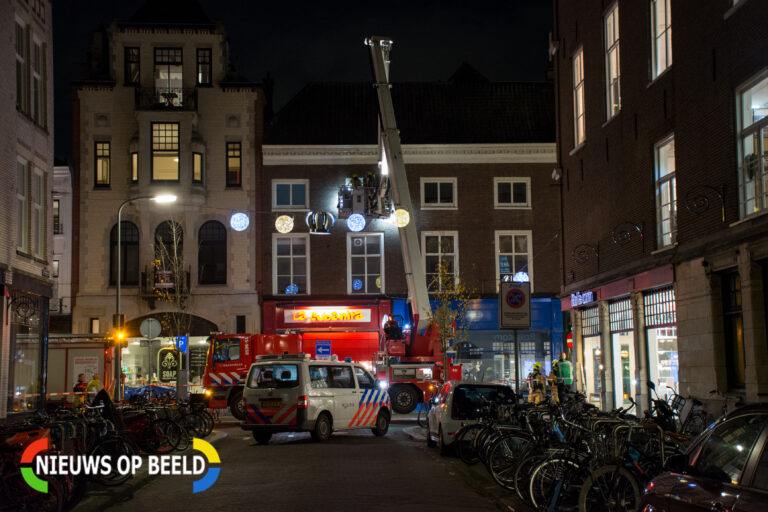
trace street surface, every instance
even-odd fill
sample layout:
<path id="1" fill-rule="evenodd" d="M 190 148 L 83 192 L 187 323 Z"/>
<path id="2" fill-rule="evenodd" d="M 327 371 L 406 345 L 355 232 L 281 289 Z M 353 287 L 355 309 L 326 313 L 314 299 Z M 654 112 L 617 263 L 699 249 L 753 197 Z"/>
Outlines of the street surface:
<path id="1" fill-rule="evenodd" d="M 192 494 L 192 476 L 155 477 L 126 501 L 107 509 L 114 512 L 144 510 L 269 510 L 372 511 L 385 510 L 408 511 L 450 511 L 527 510 L 518 506 L 509 493 L 495 484 L 482 465 L 467 466 L 456 457 L 441 457 L 436 449 L 432 449 L 406 435 L 404 429 L 416 423 L 392 424 L 386 437 L 376 438 L 369 430 L 335 434 L 326 443 L 314 443 L 308 433 L 287 433 L 274 435 L 268 446 L 257 445 L 249 432 L 242 431 L 234 422 L 217 426 L 217 430 L 228 433 L 228 438 L 215 445 L 221 457 L 221 473 L 213 487 L 201 493 Z"/>

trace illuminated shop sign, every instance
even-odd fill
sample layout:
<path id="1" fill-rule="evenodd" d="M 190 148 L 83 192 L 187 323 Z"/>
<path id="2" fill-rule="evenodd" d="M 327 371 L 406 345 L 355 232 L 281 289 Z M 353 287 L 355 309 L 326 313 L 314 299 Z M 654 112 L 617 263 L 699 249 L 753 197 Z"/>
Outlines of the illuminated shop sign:
<path id="1" fill-rule="evenodd" d="M 576 307 L 596 301 L 595 292 L 590 290 L 591 291 L 578 292 L 571 294 L 571 307 Z"/>
<path id="2" fill-rule="evenodd" d="M 284 309 L 284 323 L 345 323 L 349 322 L 364 323 L 371 321 L 371 309 L 340 308 L 326 307 L 314 307 L 316 308 L 298 309 Z"/>

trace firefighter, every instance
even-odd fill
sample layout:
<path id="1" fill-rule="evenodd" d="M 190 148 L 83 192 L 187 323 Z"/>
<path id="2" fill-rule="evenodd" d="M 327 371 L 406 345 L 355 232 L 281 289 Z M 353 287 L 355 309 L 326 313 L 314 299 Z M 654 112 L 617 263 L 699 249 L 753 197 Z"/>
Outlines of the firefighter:
<path id="1" fill-rule="evenodd" d="M 384 330 L 386 339 L 394 340 L 398 340 L 402 338 L 402 331 L 397 321 L 392 317 L 390 317 L 384 326 Z"/>
<path id="2" fill-rule="evenodd" d="M 541 364 L 537 362 L 534 362 L 532 372 L 528 375 L 529 391 L 528 403 L 533 403 L 538 405 L 544 398 L 545 384 L 545 379 L 541 372 Z"/>

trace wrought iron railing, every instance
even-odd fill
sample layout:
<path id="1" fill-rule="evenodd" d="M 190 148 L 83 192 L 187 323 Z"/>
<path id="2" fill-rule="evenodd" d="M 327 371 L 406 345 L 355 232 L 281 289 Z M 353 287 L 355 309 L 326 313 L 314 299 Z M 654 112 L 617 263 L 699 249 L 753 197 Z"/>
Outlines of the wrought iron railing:
<path id="1" fill-rule="evenodd" d="M 182 110 L 193 111 L 197 109 L 197 90 L 194 88 L 136 88 L 136 110 Z"/>

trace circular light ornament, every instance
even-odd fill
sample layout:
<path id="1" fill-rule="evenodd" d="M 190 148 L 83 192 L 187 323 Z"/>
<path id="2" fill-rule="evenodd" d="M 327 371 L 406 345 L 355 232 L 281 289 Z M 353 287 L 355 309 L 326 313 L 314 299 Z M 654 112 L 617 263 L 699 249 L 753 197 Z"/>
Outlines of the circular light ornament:
<path id="1" fill-rule="evenodd" d="M 294 221 L 293 217 L 286 215 L 281 215 L 276 219 L 275 223 L 275 227 L 277 231 L 284 234 L 292 231 L 294 226 Z"/>
<path id="2" fill-rule="evenodd" d="M 376 287 L 379 289 L 381 289 L 381 278 L 380 276 L 376 278 L 375 283 Z"/>
<path id="3" fill-rule="evenodd" d="M 309 233 L 313 235 L 329 235 L 335 222 L 335 217 L 330 212 L 324 211 L 319 211 L 315 212 L 309 212 L 306 217 L 305 221 L 309 229 Z"/>
<path id="4" fill-rule="evenodd" d="M 360 214 L 351 214 L 347 220 L 347 225 L 349 230 L 353 232 L 358 232 L 363 230 L 365 226 L 366 222 L 364 217 Z"/>
<path id="5" fill-rule="evenodd" d="M 363 283 L 361 279 L 354 279 L 352 284 L 353 290 L 358 291 L 362 289 L 363 285 Z"/>
<path id="6" fill-rule="evenodd" d="M 408 225 L 410 221 L 410 215 L 407 210 L 398 208 L 395 211 L 393 215 L 393 221 L 396 227 L 402 228 Z"/>
<path id="7" fill-rule="evenodd" d="M 239 232 L 247 229 L 249 225 L 249 217 L 246 213 L 239 212 L 233 213 L 230 219 L 230 225 L 234 230 Z"/>
<path id="8" fill-rule="evenodd" d="M 292 284 L 291 284 L 285 288 L 285 293 L 291 295 L 299 294 L 298 293 L 298 286 L 294 283 Z"/>
<path id="9" fill-rule="evenodd" d="M 515 282 L 529 282 L 529 277 L 527 273 L 523 271 L 518 271 L 520 272 L 515 273 L 512 279 L 514 283 Z"/>

